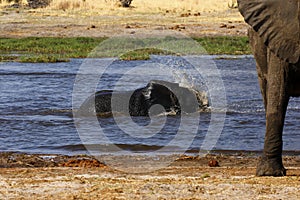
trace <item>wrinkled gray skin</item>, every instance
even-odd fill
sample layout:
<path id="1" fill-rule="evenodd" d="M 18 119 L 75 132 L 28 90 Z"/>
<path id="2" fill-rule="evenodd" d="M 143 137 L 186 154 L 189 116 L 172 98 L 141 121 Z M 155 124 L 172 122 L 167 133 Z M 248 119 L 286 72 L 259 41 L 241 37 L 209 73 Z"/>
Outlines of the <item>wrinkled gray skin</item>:
<path id="1" fill-rule="evenodd" d="M 110 117 L 113 113 L 128 114 L 131 116 L 146 116 L 162 114 L 166 112 L 172 115 L 178 115 L 182 113 L 192 113 L 207 109 L 208 103 L 205 93 L 197 91 L 193 89 L 182 87 L 177 83 L 173 83 L 159 80 L 151 80 L 145 87 L 137 89 L 133 91 L 119 91 L 105 90 L 99 91 L 87 98 L 80 107 L 77 116 L 87 116 Z"/>
<path id="2" fill-rule="evenodd" d="M 300 64 L 299 60 L 300 52 L 300 48 L 299 9 L 300 5 L 299 0 L 238 0 L 239 9 L 245 20 L 251 27 L 249 30 L 250 43 L 255 57 L 258 75 L 261 91 L 263 97 L 266 113 L 266 130 L 264 148 L 263 154 L 258 164 L 256 172 L 256 176 L 283 176 L 287 174 L 282 162 L 282 136 L 284 121 L 288 103 L 290 97 L 298 97 L 300 94 Z"/>

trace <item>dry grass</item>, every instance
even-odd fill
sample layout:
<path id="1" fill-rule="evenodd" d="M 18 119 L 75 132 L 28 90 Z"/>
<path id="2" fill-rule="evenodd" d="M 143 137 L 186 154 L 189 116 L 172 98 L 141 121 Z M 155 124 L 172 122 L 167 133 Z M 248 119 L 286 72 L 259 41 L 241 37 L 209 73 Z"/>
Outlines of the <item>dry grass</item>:
<path id="1" fill-rule="evenodd" d="M 58 10 L 56 9 L 61 10 L 87 10 L 85 9 L 91 10 L 95 10 L 103 8 L 101 7 L 106 7 L 108 6 L 105 0 L 53 0 L 49 7 L 45 9 L 49 10 L 47 9 L 53 10 L 51 9 Z"/>
<path id="2" fill-rule="evenodd" d="M 140 7 L 146 11 L 153 10 L 161 10 L 180 11 L 208 12 L 221 11 L 228 10 L 228 4 L 229 0 L 209 0 L 211 1 L 203 0 L 177 0 L 167 1 L 155 0 L 151 1 L 150 5 L 147 1 L 139 0 L 135 0 L 137 1 L 133 1 L 133 6 Z"/>
<path id="3" fill-rule="evenodd" d="M 172 0 L 167 1 L 155 0 L 133 0 L 130 8 L 117 7 L 116 3 L 120 0 L 52 0 L 51 4 L 45 8 L 34 9 L 30 10 L 21 8 L 11 9 L 5 8 L 5 12 L 0 13 L 0 24 L 5 24 L 6 28 L 2 29 L 1 35 L 5 37 L 8 35 L 12 37 L 45 36 L 72 36 L 109 37 L 113 35 L 125 34 L 142 34 L 156 32 L 163 30 L 169 30 L 180 31 L 185 34 L 192 36 L 207 35 L 245 35 L 248 27 L 243 23 L 243 19 L 238 10 L 229 8 L 235 6 L 236 0 Z M 13 17 L 5 13 L 14 13 Z"/>
<path id="4" fill-rule="evenodd" d="M 122 8 L 118 7 L 118 0 L 53 0 L 50 5 L 43 10 L 61 10 L 65 11 L 69 10 L 73 11 L 75 10 L 79 10 L 91 12 L 103 12 L 107 11 L 110 12 L 116 10 L 118 11 L 123 10 L 130 10 L 134 9 L 137 13 L 155 13 L 166 12 L 171 13 L 186 12 L 217 12 L 229 10 L 231 6 L 235 4 L 236 0 L 180 0 L 167 0 L 169 1 L 155 0 L 150 1 L 148 0 L 133 0 L 130 8 Z M 13 3 L 8 3 L 4 0 L 0 3 L 0 7 L 2 7 Z M 27 4 L 27 0 L 21 0 L 24 5 Z"/>
<path id="5" fill-rule="evenodd" d="M 228 10 L 228 5 L 237 0 L 209 0 L 211 1 L 203 0 L 174 0 L 170 1 L 154 0 L 150 1 L 146 0 L 133 0 L 132 4 L 131 4 L 134 9 L 139 12 L 159 12 L 163 10 L 167 10 L 171 12 L 185 11 L 210 12 Z M 118 8 L 117 4 L 118 0 L 53 0 L 49 8 L 52 9 L 79 9 L 100 10 L 112 10 Z"/>
<path id="6" fill-rule="evenodd" d="M 9 2 L 8 0 L 0 0 L 0 7 L 3 7 L 11 5 L 15 3 L 17 2 L 15 1 L 13 1 L 13 0 Z M 27 0 L 19 0 L 19 3 L 23 5 L 26 5 L 27 4 Z"/>

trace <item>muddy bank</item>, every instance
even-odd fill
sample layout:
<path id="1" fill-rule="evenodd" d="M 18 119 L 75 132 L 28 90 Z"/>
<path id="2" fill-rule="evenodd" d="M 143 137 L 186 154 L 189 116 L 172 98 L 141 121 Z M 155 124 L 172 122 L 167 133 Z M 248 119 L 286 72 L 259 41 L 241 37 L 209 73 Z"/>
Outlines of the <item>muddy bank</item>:
<path id="1" fill-rule="evenodd" d="M 72 156 L 56 154 L 31 154 L 16 152 L 0 152 L 0 168 L 28 168 L 51 167 L 109 167 L 114 168 L 105 163 L 105 160 L 114 159 L 119 159 L 128 160 L 133 157 L 139 159 L 139 157 L 150 160 L 151 156 L 147 157 L 147 155 L 142 156 L 126 155 L 115 156 L 111 155 L 97 157 L 86 155 L 74 155 Z M 158 156 L 161 158 L 170 158 L 175 161 L 169 164 L 175 166 L 180 166 L 183 164 L 189 163 L 195 166 L 204 167 L 210 166 L 211 161 L 218 161 L 218 166 L 225 167 L 255 167 L 258 161 L 259 157 L 259 153 L 251 152 L 238 151 L 234 152 L 228 152 L 224 151 L 223 153 L 219 153 L 209 154 L 201 156 L 181 155 L 172 155 Z M 284 155 L 284 163 L 286 167 L 300 167 L 300 156 L 296 154 L 289 153 L 289 155 Z"/>
<path id="2" fill-rule="evenodd" d="M 0 152 L 0 168 L 33 168 L 56 167 L 103 167 L 107 166 L 105 163 L 100 161 L 92 156 L 84 155 L 77 155 L 71 156 L 55 154 L 31 154 L 15 152 Z M 204 157 L 200 158 L 199 156 L 189 156 L 185 155 L 179 156 L 174 155 L 169 157 L 173 157 L 177 165 L 184 161 L 191 162 L 200 166 L 209 166 L 209 162 L 213 160 L 218 161 L 218 166 L 223 165 L 240 165 L 247 164 L 247 166 L 253 167 L 255 162 L 257 162 L 257 157 L 248 156 L 240 154 L 239 156 L 235 155 L 228 156 L 222 155 L 208 155 Z M 125 159 L 131 156 L 111 156 L 111 158 L 104 158 L 107 159 Z"/>
<path id="3" fill-rule="evenodd" d="M 83 155 L 78 155 L 72 156 L 52 154 L 30 154 L 14 152 L 1 152 L 0 155 L 0 168 L 29 168 L 52 167 L 102 167 L 106 166 L 105 164 L 99 161 L 91 156 Z"/>

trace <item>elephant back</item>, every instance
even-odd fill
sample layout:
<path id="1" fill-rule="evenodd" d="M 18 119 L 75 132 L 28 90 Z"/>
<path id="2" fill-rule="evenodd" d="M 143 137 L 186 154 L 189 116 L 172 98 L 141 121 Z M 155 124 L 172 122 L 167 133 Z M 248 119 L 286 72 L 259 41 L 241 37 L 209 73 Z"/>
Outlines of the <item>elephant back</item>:
<path id="1" fill-rule="evenodd" d="M 299 23 L 300 15 L 299 11 L 300 5 L 300 0 L 238 0 L 239 10 L 243 16 L 245 20 L 259 35 L 263 40 L 270 50 L 274 53 L 280 58 L 290 63 L 296 63 L 299 61 L 300 53 L 300 28 Z"/>

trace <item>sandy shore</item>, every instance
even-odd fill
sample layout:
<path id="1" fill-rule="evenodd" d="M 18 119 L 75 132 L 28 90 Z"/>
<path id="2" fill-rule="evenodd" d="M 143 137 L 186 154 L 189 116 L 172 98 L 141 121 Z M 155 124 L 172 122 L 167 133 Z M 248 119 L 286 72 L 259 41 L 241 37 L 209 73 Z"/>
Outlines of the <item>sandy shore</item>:
<path id="1" fill-rule="evenodd" d="M 10 153 L 1 153 L 0 166 L 6 168 L 0 168 L 0 199 L 300 199 L 300 156 L 284 156 L 284 162 L 287 169 L 287 177 L 255 177 L 255 166 L 258 158 L 252 154 L 218 155 L 208 155 L 204 157 L 186 156 L 180 156 L 173 163 L 158 170 L 146 173 L 126 173 L 123 171 L 119 171 L 112 167 L 87 156 L 75 156 L 71 157 L 67 156 L 51 155 L 33 155 Z M 212 163 L 212 161 L 217 161 L 220 166 L 210 167 L 208 163 Z"/>

